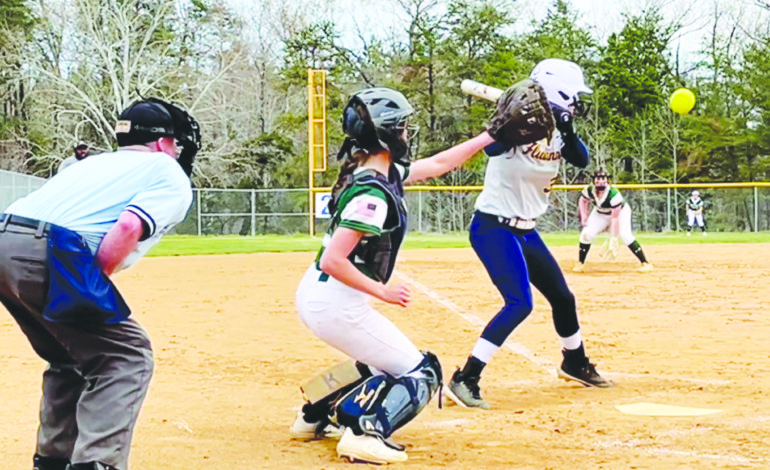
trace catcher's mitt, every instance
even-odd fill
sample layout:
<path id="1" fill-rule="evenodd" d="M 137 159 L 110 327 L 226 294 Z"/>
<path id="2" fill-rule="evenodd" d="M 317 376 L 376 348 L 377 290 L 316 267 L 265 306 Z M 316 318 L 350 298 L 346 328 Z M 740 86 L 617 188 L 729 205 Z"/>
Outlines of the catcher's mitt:
<path id="1" fill-rule="evenodd" d="M 543 89 L 539 84 L 530 79 L 525 79 L 513 85 L 504 92 L 496 102 L 496 112 L 486 127 L 489 133 L 496 141 L 511 145 L 522 145 L 532 143 L 547 137 L 550 139 L 556 126 L 553 114 Z"/>

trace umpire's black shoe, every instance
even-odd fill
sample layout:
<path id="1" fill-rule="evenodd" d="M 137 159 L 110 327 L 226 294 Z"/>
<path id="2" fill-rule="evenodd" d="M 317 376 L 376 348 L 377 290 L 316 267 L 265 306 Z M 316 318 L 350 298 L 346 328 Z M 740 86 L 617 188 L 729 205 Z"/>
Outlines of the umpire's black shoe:
<path id="1" fill-rule="evenodd" d="M 116 468 L 99 462 L 89 462 L 91 463 L 86 463 L 70 464 L 67 468 L 67 470 L 117 470 Z"/>
<path id="2" fill-rule="evenodd" d="M 567 350 L 563 350 L 564 359 L 560 367 L 557 371 L 557 376 L 567 381 L 576 381 L 587 387 L 607 388 L 613 386 L 612 382 L 600 376 L 596 370 L 594 365 L 589 362 L 588 358 L 581 354 L 582 358 L 572 354 Z"/>
<path id="3" fill-rule="evenodd" d="M 36 453 L 33 458 L 33 470 L 66 470 L 69 463 L 69 459 L 50 457 L 42 456 Z"/>
<path id="4" fill-rule="evenodd" d="M 457 404 L 463 407 L 488 409 L 491 408 L 481 395 L 479 386 L 480 376 L 469 376 L 463 377 L 459 368 L 458 368 L 453 375 L 447 390 L 445 392 L 449 398 Z"/>

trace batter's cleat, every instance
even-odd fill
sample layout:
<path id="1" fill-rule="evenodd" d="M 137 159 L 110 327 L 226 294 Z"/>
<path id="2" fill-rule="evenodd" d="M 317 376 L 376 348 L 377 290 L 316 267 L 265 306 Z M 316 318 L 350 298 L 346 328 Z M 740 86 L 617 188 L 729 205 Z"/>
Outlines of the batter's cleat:
<path id="1" fill-rule="evenodd" d="M 445 392 L 450 399 L 458 405 L 465 408 L 475 408 L 487 409 L 491 408 L 481 395 L 479 385 L 480 377 L 461 377 L 460 369 L 458 368 L 453 375 L 447 390 Z"/>
<path id="2" fill-rule="evenodd" d="M 69 463 L 69 460 L 65 458 L 59 458 L 42 456 L 36 453 L 33 458 L 33 470 L 66 470 Z"/>
<path id="3" fill-rule="evenodd" d="M 607 388 L 612 386 L 612 382 L 601 377 L 596 370 L 594 364 L 591 364 L 587 358 L 576 359 L 568 357 L 565 352 L 565 358 L 557 372 L 558 377 L 566 381 L 576 381 L 587 387 Z"/>
<path id="4" fill-rule="evenodd" d="M 402 446 L 396 447 L 384 439 L 374 436 L 365 434 L 356 436 L 350 428 L 346 428 L 337 446 L 337 453 L 339 457 L 343 457 L 353 462 L 360 462 L 378 464 L 386 464 L 404 462 L 409 458 Z"/>
<path id="5" fill-rule="evenodd" d="M 691 234 L 688 230 L 687 235 L 688 237 L 692 235 Z"/>
<path id="6" fill-rule="evenodd" d="M 583 263 L 578 263 L 573 267 L 572 271 L 577 273 L 581 273 L 584 272 L 585 268 L 585 264 Z"/>
<path id="7" fill-rule="evenodd" d="M 300 410 L 294 422 L 288 431 L 293 440 L 300 440 L 304 441 L 326 439 L 339 439 L 342 435 L 341 429 L 327 422 L 309 422 L 305 420 L 304 413 Z"/>

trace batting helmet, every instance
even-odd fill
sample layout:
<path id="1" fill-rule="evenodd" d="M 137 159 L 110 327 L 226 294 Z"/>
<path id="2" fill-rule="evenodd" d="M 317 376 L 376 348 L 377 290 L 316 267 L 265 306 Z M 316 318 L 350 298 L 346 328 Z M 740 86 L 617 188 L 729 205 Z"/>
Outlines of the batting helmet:
<path id="1" fill-rule="evenodd" d="M 400 92 L 387 88 L 370 88 L 355 93 L 350 99 L 343 110 L 342 119 L 342 127 L 354 147 L 370 152 L 382 149 L 389 150 L 392 160 L 405 165 L 409 164 L 410 150 L 408 143 L 407 119 L 415 110 Z"/>
<path id="2" fill-rule="evenodd" d="M 549 102 L 554 106 L 570 111 L 574 115 L 581 116 L 587 112 L 588 108 L 586 104 L 580 101 L 580 94 L 591 94 L 593 90 L 585 84 L 583 73 L 580 67 L 573 62 L 560 59 L 546 59 L 538 63 L 529 76 L 543 87 Z"/>

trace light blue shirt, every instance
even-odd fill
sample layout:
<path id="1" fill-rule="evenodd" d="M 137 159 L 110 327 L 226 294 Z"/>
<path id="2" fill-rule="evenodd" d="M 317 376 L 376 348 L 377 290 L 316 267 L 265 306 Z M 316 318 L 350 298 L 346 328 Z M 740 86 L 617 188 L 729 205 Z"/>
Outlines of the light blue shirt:
<path id="1" fill-rule="evenodd" d="M 135 263 L 173 227 L 184 219 L 192 203 L 192 191 L 189 179 L 177 162 L 165 153 L 133 150 L 120 150 L 116 152 L 93 155 L 57 174 L 39 189 L 12 204 L 6 209 L 6 213 L 48 222 L 73 230 L 85 238 L 91 250 L 95 254 L 104 236 L 114 225 L 123 211 L 129 211 L 141 218 L 149 229 L 135 249 L 126 259 L 119 269 L 125 268 Z"/>

